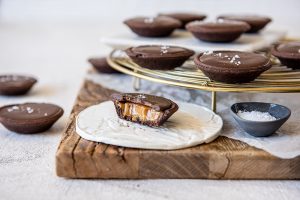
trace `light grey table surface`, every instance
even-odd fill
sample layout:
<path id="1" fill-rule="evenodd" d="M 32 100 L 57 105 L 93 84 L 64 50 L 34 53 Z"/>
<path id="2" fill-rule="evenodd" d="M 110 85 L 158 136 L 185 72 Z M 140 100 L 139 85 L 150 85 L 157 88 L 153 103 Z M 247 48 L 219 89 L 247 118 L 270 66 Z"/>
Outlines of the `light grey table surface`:
<path id="1" fill-rule="evenodd" d="M 57 177 L 55 173 L 55 153 L 69 114 L 86 71 L 90 67 L 86 61 L 87 57 L 95 55 L 106 55 L 110 49 L 99 44 L 98 39 L 103 36 L 126 30 L 112 25 L 108 20 L 104 25 L 87 21 L 83 23 L 60 23 L 59 20 L 55 22 L 22 22 L 22 15 L 18 15 L 18 20 L 0 20 L 0 73 L 19 73 L 32 74 L 38 78 L 39 82 L 28 95 L 21 97 L 0 97 L 0 105 L 32 101 L 37 102 L 50 102 L 58 104 L 64 108 L 65 114 L 50 130 L 42 134 L 30 135 L 22 135 L 10 132 L 0 125 L 0 199 L 91 199 L 184 199 L 245 199 L 290 199 L 299 199 L 300 193 L 300 181 L 240 181 L 188 180 L 69 180 Z M 5 11 L 7 15 L 13 15 L 9 9 Z M 11 4 L 15 1 L 5 1 Z M 17 11 L 22 11 L 22 6 Z M 26 14 L 30 16 L 31 12 Z"/>

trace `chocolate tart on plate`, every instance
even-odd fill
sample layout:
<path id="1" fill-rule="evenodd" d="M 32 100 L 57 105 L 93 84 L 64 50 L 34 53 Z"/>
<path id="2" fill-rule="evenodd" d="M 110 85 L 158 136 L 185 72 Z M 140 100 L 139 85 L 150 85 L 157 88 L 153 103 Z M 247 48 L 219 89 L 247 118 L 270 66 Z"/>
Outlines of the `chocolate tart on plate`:
<path id="1" fill-rule="evenodd" d="M 128 121 L 135 122 L 143 125 L 152 126 L 160 126 L 173 114 L 178 110 L 178 105 L 174 102 L 168 99 L 161 97 L 152 95 L 137 93 L 130 93 L 118 94 L 116 93 L 111 96 L 113 102 L 115 106 L 117 114 L 118 114 L 119 118 L 124 119 Z"/>
<path id="2" fill-rule="evenodd" d="M 186 25 L 186 29 L 190 32 L 197 38 L 200 40 L 210 42 L 231 42 L 237 39 L 241 36 L 241 34 L 249 30 L 251 28 L 250 27 L 247 23 L 238 21 L 224 20 L 219 20 L 215 22 L 205 22 L 197 21 L 191 22 Z"/>
<path id="3" fill-rule="evenodd" d="M 288 67 L 295 69 L 300 69 L 300 42 L 296 41 L 298 42 L 290 42 L 278 44 L 273 46 L 271 50 L 272 55 L 273 55 L 279 59 L 282 64 Z"/>
<path id="4" fill-rule="evenodd" d="M 163 16 L 159 16 L 157 17 L 137 17 L 126 20 L 124 22 L 133 32 L 140 36 L 147 37 L 166 37 L 172 34 L 172 32 L 176 29 L 181 27 L 182 25 L 180 21 L 176 19 L 169 17 Z"/>
<path id="5" fill-rule="evenodd" d="M 192 56 L 194 55 L 194 51 L 181 47 L 175 46 L 153 45 L 143 45 L 145 46 L 132 47 L 125 50 L 126 54 L 137 64 L 142 67 L 150 69 L 159 70 L 168 70 L 173 69 L 180 66 L 188 59 Z"/>
<path id="6" fill-rule="evenodd" d="M 271 18 L 265 16 L 255 15 L 222 15 L 217 18 L 219 19 L 228 20 L 232 20 L 245 22 L 250 25 L 251 28 L 246 32 L 248 33 L 256 33 L 262 29 L 269 23 L 272 21 Z"/>
<path id="7" fill-rule="evenodd" d="M 207 76 L 212 80 L 225 83 L 246 83 L 252 81 L 256 78 L 263 72 L 271 68 L 271 64 L 270 59 L 263 55 L 249 52 L 233 51 L 212 51 L 202 53 L 195 57 L 194 61 L 198 68 Z"/>

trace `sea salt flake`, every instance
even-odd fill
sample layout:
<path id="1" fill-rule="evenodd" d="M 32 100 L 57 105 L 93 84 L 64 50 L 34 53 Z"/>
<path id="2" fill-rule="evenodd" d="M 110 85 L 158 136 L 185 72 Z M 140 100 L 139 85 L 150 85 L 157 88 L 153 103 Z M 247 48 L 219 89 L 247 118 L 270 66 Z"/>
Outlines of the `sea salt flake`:
<path id="1" fill-rule="evenodd" d="M 213 51 L 206 51 L 202 54 L 204 55 L 208 55 L 213 54 Z"/>
<path id="2" fill-rule="evenodd" d="M 30 114 L 34 112 L 34 110 L 30 107 L 26 107 L 27 112 Z"/>
<path id="3" fill-rule="evenodd" d="M 146 18 L 145 20 L 144 18 L 144 23 L 153 23 L 154 22 L 154 18 Z"/>
<path id="4" fill-rule="evenodd" d="M 44 116 L 48 116 L 48 113 L 44 113 Z"/>
<path id="5" fill-rule="evenodd" d="M 277 119 L 269 113 L 268 112 L 252 111 L 248 112 L 250 111 L 243 111 L 239 110 L 237 114 L 237 115 L 243 119 L 251 121 L 273 121 Z"/>

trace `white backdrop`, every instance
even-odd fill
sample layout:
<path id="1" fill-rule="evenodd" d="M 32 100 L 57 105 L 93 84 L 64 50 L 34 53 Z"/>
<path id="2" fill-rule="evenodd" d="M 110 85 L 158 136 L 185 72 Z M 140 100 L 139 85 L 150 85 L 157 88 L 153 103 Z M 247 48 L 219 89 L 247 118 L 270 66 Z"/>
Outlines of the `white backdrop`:
<path id="1" fill-rule="evenodd" d="M 281 28 L 288 30 L 291 36 L 300 36 L 300 11 L 299 13 L 300 4 L 300 0 L 211 0 L 2 0 L 1 11 L 2 19 L 6 20 L 21 21 L 27 20 L 32 21 L 71 21 L 80 22 L 95 21 L 102 22 L 100 21 L 121 22 L 124 18 L 136 15 L 154 15 L 158 12 L 163 11 L 184 11 L 203 12 L 208 14 L 212 20 L 216 15 L 224 13 L 250 13 L 267 15 L 272 17 L 274 20 L 272 27 Z"/>
<path id="2" fill-rule="evenodd" d="M 143 0 L 112 0 L 108 1 L 84 0 L 2 0 L 0 6 L 0 73 L 22 73 L 31 74 L 39 78 L 39 82 L 28 95 L 21 97 L 0 97 L 0 105 L 30 101 L 41 102 L 51 102 L 62 106 L 65 111 L 64 116 L 57 122 L 53 128 L 43 134 L 29 135 L 22 135 L 10 132 L 0 125 L 0 199 L 8 200 L 13 199 L 52 199 L 128 199 L 132 200 L 137 199 L 162 199 L 220 199 L 253 199 L 299 199 L 300 193 L 300 183 L 296 181 L 234 181 L 194 180 L 138 180 L 134 181 L 126 180 L 69 180 L 57 177 L 55 173 L 55 152 L 77 93 L 89 66 L 86 60 L 89 56 L 95 55 L 106 54 L 110 49 L 97 42 L 100 37 L 129 30 L 121 22 L 124 18 L 139 14 L 148 15 L 154 14 L 159 11 L 186 10 L 206 12 L 211 18 L 220 13 L 234 11 L 267 14 L 274 18 L 274 22 L 270 27 L 288 29 L 291 35 L 300 35 L 299 16 L 300 0 L 271 0 L 249 1 L 235 0 L 231 1 L 211 0 Z"/>

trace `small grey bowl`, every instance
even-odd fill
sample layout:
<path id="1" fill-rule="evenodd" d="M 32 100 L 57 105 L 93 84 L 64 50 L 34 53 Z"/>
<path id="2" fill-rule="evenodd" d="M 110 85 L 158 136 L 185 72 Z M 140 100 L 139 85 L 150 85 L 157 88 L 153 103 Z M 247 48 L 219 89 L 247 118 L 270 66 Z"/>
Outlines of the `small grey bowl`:
<path id="1" fill-rule="evenodd" d="M 276 104 L 271 103 L 255 102 L 242 102 L 240 103 L 236 103 L 231 106 L 231 112 L 234 118 L 240 126 L 243 129 L 248 133 L 253 136 L 258 137 L 264 137 L 272 135 L 275 132 L 287 121 L 291 114 L 291 113 L 290 109 L 284 106 Z M 246 120 L 238 116 L 237 114 L 239 110 L 243 111 L 247 111 L 249 112 L 254 111 L 267 112 L 271 115 L 277 119 L 273 121 L 254 121 Z"/>

